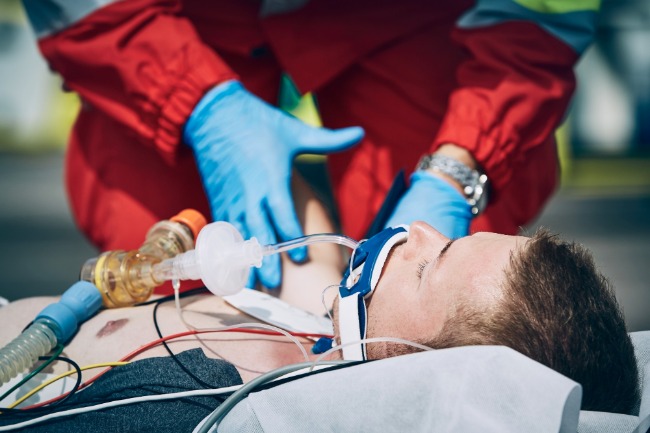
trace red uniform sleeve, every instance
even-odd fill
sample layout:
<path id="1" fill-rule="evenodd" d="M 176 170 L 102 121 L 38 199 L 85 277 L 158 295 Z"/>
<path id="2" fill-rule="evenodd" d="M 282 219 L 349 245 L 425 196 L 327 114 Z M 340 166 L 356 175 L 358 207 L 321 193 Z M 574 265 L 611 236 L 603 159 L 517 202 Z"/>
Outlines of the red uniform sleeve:
<path id="1" fill-rule="evenodd" d="M 77 92 L 84 102 L 103 112 L 128 128 L 145 144 L 155 146 L 167 162 L 172 162 L 181 141 L 183 125 L 196 104 L 206 91 L 218 83 L 236 77 L 227 65 L 208 47 L 202 42 L 190 21 L 180 15 L 181 8 L 177 0 L 129 0 L 116 2 L 94 11 L 68 27 L 39 40 L 40 49 L 52 68 L 63 77 L 66 87 Z"/>
<path id="2" fill-rule="evenodd" d="M 451 95 L 447 112 L 433 146 L 433 150 L 445 143 L 453 143 L 469 150 L 489 176 L 495 196 L 511 180 L 513 168 L 520 164 L 528 151 L 547 142 L 563 118 L 575 86 L 573 67 L 579 55 L 566 44 L 549 34 L 532 22 L 518 21 L 508 21 L 497 25 L 471 29 L 454 29 L 454 37 L 467 51 L 467 59 L 460 65 L 457 75 L 458 85 Z"/>

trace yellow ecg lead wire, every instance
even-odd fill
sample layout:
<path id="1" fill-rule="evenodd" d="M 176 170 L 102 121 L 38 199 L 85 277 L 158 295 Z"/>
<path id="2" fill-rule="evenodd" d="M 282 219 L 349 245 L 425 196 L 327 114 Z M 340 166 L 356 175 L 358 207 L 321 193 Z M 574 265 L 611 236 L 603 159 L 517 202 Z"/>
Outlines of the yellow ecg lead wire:
<path id="1" fill-rule="evenodd" d="M 44 388 L 57 381 L 61 379 L 71 375 L 77 373 L 77 369 L 73 369 L 61 374 L 41 384 L 35 388 L 30 391 L 12 404 L 8 406 L 9 409 L 14 408 Z M 122 366 L 130 363 L 128 362 L 109 362 L 105 363 L 100 363 L 88 365 L 80 368 L 80 371 L 83 371 L 91 369 L 106 367 L 111 367 Z"/>

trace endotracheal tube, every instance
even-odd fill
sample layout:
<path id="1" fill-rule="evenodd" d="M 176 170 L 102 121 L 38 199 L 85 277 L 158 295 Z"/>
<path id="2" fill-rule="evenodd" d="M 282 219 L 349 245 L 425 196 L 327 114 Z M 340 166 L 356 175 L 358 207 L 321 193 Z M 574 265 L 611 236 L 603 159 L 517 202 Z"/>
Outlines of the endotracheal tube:
<path id="1" fill-rule="evenodd" d="M 336 243 L 353 249 L 358 246 L 358 242 L 346 236 L 331 234 L 317 234 L 291 240 L 286 242 L 264 246 L 260 245 L 255 237 L 245 241 L 235 227 L 225 222 L 215 222 L 205 226 L 201 231 L 197 239 L 195 249 L 178 255 L 154 265 L 152 278 L 162 284 L 166 280 L 196 280 L 201 279 L 210 291 L 219 296 L 231 295 L 243 289 L 248 277 L 251 266 L 260 267 L 264 256 L 279 253 L 303 246 L 318 243 Z"/>

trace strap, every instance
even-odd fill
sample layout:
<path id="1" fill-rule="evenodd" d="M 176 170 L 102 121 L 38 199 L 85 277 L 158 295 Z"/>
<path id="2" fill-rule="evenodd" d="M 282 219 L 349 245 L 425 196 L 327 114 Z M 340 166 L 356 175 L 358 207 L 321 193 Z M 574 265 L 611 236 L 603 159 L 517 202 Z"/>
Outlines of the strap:
<path id="1" fill-rule="evenodd" d="M 359 340 L 365 337 L 365 319 L 363 325 L 363 334 L 361 328 L 361 319 L 359 316 L 360 303 L 362 305 L 365 313 L 365 304 L 358 293 L 353 294 L 343 298 L 339 298 L 339 331 L 342 344 Z M 365 346 L 361 344 L 347 346 L 342 348 L 343 355 L 343 359 L 348 360 L 365 360 Z"/>
<path id="2" fill-rule="evenodd" d="M 366 298 L 375 288 L 388 255 L 391 249 L 397 244 L 405 241 L 408 236 L 408 226 L 398 226 L 391 228 L 387 228 L 372 238 L 363 243 L 354 251 L 352 259 L 352 273 L 349 269 L 344 275 L 339 292 L 341 297 L 349 296 L 354 293 L 359 293 Z"/>

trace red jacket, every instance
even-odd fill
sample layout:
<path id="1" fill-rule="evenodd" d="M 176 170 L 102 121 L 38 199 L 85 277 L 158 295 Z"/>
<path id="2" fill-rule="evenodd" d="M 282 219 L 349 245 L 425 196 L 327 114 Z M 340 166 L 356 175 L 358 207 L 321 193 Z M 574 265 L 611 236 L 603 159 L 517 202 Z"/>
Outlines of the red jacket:
<path id="1" fill-rule="evenodd" d="M 425 119 L 399 133 L 421 144 L 390 150 L 389 162 L 381 163 L 381 152 L 359 151 L 359 163 L 350 163 L 350 154 L 333 156 L 331 172 L 344 227 L 350 236 L 361 237 L 395 173 L 402 168 L 412 170 L 420 155 L 435 150 L 441 143 L 454 143 L 470 150 L 489 177 L 493 188 L 489 209 L 474 221 L 472 229 L 512 233 L 535 217 L 556 186 L 558 169 L 553 134 L 565 114 L 574 87 L 573 64 L 592 39 L 595 11 L 572 9 L 568 0 L 562 11 L 552 10 L 553 3 L 540 0 L 425 1 L 363 0 L 314 0 L 298 10 L 259 19 L 257 1 L 145 0 L 113 1 L 101 8 L 82 2 L 53 11 L 43 10 L 24 0 L 31 20 L 39 36 L 39 47 L 53 69 L 62 75 L 66 86 L 79 94 L 85 104 L 72 136 L 67 175 L 70 198 L 77 221 L 96 244 L 103 248 L 131 248 L 140 244 L 147 228 L 156 220 L 168 217 L 178 210 L 167 207 L 190 205 L 209 212 L 188 148 L 181 143 L 182 128 L 194 105 L 209 88 L 227 79 L 237 78 L 262 98 L 273 101 L 278 91 L 271 79 L 283 70 L 288 72 L 302 91 L 326 91 L 330 82 L 379 52 L 392 52 L 404 59 L 404 78 L 421 58 L 439 62 L 440 68 L 454 72 L 437 78 L 438 104 L 424 109 L 423 119 L 432 117 L 431 126 L 415 132 Z M 149 218 L 133 222 L 127 234 L 117 236 L 120 227 L 102 228 L 115 215 L 97 211 L 100 188 L 114 188 L 134 202 L 147 202 L 146 193 L 130 193 L 129 182 L 143 184 L 142 179 L 109 182 L 102 178 L 111 165 L 98 163 L 106 152 L 145 164 L 155 158 L 160 177 L 178 176 L 147 208 Z M 458 45 L 445 42 L 438 47 L 446 55 L 436 58 L 424 44 L 414 51 L 400 48 L 400 41 L 416 36 L 435 28 Z M 378 61 L 366 69 L 402 88 L 417 107 L 421 84 L 414 80 L 390 81 Z M 382 116 L 378 114 L 365 128 L 370 138 L 381 135 Z M 372 190 L 367 201 L 355 199 L 352 185 L 367 185 Z M 259 75 L 245 59 L 258 57 L 271 73 Z M 336 126 L 343 121 L 335 114 L 323 116 L 326 126 Z M 101 142 L 120 128 L 123 135 L 111 142 Z M 190 186 L 175 190 L 178 179 L 185 179 Z M 133 171 L 122 170 L 120 177 L 137 176 Z M 263 60 L 270 49 L 273 60 Z M 135 145 L 147 150 L 130 151 Z"/>

